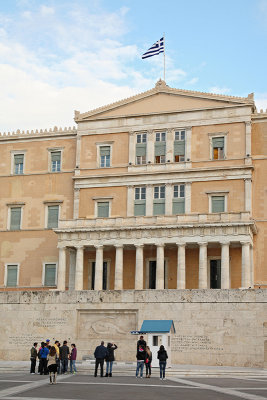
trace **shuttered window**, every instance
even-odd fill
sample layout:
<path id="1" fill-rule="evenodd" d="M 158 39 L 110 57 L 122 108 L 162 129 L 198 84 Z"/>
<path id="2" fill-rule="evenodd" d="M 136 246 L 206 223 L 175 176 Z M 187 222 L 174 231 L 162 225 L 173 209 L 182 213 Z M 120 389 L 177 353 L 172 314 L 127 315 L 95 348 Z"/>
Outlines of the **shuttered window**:
<path id="1" fill-rule="evenodd" d="M 185 213 L 185 185 L 181 184 L 182 185 L 174 185 L 173 198 L 173 214 L 181 214 Z"/>
<path id="2" fill-rule="evenodd" d="M 10 210 L 10 230 L 20 230 L 21 228 L 21 207 L 11 207 Z"/>
<path id="3" fill-rule="evenodd" d="M 212 157 L 214 160 L 219 159 L 223 159 L 225 154 L 224 147 L 224 137 L 214 137 L 216 138 L 212 138 Z"/>
<path id="4" fill-rule="evenodd" d="M 134 215 L 137 216 L 145 216 L 146 214 L 146 188 L 144 187 L 136 187 L 135 190 L 135 196 L 134 211 Z"/>
<path id="5" fill-rule="evenodd" d="M 57 172 L 61 171 L 61 151 L 53 151 L 55 152 L 51 152 L 51 171 L 53 172 Z"/>
<path id="6" fill-rule="evenodd" d="M 225 196 L 212 196 L 211 199 L 211 212 L 214 213 L 225 212 Z"/>
<path id="7" fill-rule="evenodd" d="M 98 202 L 97 205 L 97 217 L 101 218 L 105 218 L 109 217 L 109 202 Z"/>
<path id="8" fill-rule="evenodd" d="M 100 149 L 100 166 L 103 167 L 101 168 L 110 167 L 110 146 L 101 146 Z"/>
<path id="9" fill-rule="evenodd" d="M 185 141 L 174 141 L 174 155 L 180 155 L 184 156 L 185 154 Z"/>
<path id="10" fill-rule="evenodd" d="M 56 286 L 56 264 L 45 264 L 45 271 L 44 282 L 44 286 Z"/>
<path id="11" fill-rule="evenodd" d="M 9 287 L 15 287 L 17 286 L 18 270 L 18 266 L 16 265 L 7 265 L 7 271 L 6 286 Z"/>
<path id="12" fill-rule="evenodd" d="M 14 157 L 14 174 L 23 174 L 24 166 L 24 154 L 15 154 Z"/>
<path id="13" fill-rule="evenodd" d="M 48 216 L 47 227 L 48 229 L 57 228 L 58 226 L 59 211 L 59 207 L 58 205 L 54 205 L 52 206 L 48 206 Z"/>
<path id="14" fill-rule="evenodd" d="M 165 213 L 165 186 L 156 186 L 158 187 L 154 187 L 154 191 L 153 210 L 153 215 L 164 215 Z"/>

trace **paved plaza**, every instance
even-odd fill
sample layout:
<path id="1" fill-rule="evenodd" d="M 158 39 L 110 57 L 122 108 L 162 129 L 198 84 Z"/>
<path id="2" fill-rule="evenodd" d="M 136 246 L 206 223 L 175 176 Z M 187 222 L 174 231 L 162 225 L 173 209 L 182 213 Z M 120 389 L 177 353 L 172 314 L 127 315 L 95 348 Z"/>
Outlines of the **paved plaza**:
<path id="1" fill-rule="evenodd" d="M 229 375 L 210 377 L 212 376 L 170 376 L 164 381 L 159 380 L 157 370 L 155 370 L 155 376 L 150 379 L 138 379 L 133 376 L 115 376 L 111 378 L 97 378 L 82 372 L 75 375 L 68 374 L 58 377 L 58 382 L 55 386 L 48 383 L 48 376 L 31 375 L 27 372 L 13 372 L 1 373 L 0 378 L 0 399 L 6 400 L 63 399 L 69 400 L 84 399 L 94 399 L 107 398 L 111 400 L 140 399 L 157 400 L 165 398 L 169 400 L 175 399 L 190 400 L 222 400 L 239 399 L 260 400 L 267 399 L 267 376 L 264 374 L 245 374 L 233 376 Z"/>

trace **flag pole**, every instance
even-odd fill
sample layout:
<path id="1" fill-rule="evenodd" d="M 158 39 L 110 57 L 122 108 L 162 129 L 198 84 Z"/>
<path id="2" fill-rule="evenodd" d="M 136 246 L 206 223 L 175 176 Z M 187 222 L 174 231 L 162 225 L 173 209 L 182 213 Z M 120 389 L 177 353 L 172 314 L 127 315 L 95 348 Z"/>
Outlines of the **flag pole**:
<path id="1" fill-rule="evenodd" d="M 164 82 L 165 80 L 165 33 L 163 34 L 164 42 L 163 40 L 164 46 Z"/>

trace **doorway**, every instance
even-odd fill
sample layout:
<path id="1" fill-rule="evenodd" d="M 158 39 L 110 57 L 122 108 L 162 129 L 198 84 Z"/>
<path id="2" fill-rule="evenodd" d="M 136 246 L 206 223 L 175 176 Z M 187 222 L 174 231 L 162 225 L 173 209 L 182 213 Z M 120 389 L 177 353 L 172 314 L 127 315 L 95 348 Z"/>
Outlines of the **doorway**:
<path id="1" fill-rule="evenodd" d="M 221 261 L 220 259 L 216 259 L 214 260 L 210 260 L 210 288 L 213 289 L 220 289 L 221 287 Z"/>
<path id="2" fill-rule="evenodd" d="M 148 265 L 148 289 L 156 289 L 156 275 L 157 265 L 156 260 L 149 260 Z M 164 288 L 167 289 L 168 287 L 168 271 L 166 259 L 164 261 Z"/>

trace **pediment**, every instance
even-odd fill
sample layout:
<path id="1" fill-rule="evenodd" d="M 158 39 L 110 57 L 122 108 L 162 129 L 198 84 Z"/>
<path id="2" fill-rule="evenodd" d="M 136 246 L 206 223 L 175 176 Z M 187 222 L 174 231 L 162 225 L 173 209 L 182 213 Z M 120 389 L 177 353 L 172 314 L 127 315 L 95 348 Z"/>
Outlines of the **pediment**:
<path id="1" fill-rule="evenodd" d="M 82 114 L 75 112 L 75 118 L 76 122 L 106 118 L 114 118 L 124 116 L 147 115 L 152 114 L 194 110 L 219 108 L 234 105 L 254 104 L 253 95 L 250 95 L 246 98 L 218 95 L 207 93 L 197 92 L 171 88 L 162 81 L 159 81 L 153 89 L 135 96 L 117 102 Z"/>

